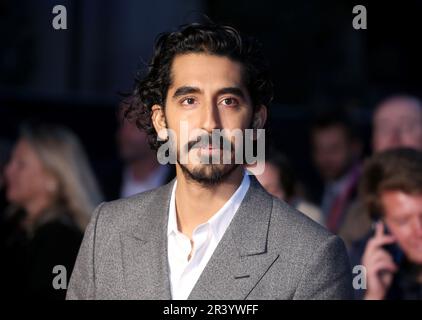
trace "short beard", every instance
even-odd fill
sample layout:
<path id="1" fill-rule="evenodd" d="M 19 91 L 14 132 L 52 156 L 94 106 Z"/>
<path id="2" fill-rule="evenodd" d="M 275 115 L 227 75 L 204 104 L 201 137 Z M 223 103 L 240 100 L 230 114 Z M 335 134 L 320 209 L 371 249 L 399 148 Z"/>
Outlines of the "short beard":
<path id="1" fill-rule="evenodd" d="M 180 156 L 178 152 L 177 161 L 181 168 L 183 173 L 187 180 L 193 181 L 203 186 L 208 187 L 212 187 L 222 183 L 228 179 L 233 172 L 240 164 L 225 164 L 217 163 L 219 164 L 212 163 L 213 159 L 211 155 L 209 157 L 205 156 L 201 156 L 201 161 L 202 165 L 198 168 L 189 169 L 185 164 L 179 163 Z M 188 142 L 187 147 L 188 152 L 198 147 L 199 139 L 201 137 L 197 137 L 197 138 L 193 140 Z M 226 140 L 224 145 L 223 143 L 225 138 L 223 136 L 220 141 L 220 146 L 225 145 L 231 145 L 230 151 L 234 150 L 234 146 L 232 142 Z M 207 137 L 210 145 L 212 143 L 212 137 L 211 135 Z M 224 148 L 221 146 L 219 155 L 224 152 Z M 232 153 L 231 155 L 231 160 L 234 161 Z"/>
<path id="2" fill-rule="evenodd" d="M 194 181 L 201 185 L 206 187 L 210 187 L 218 185 L 226 181 L 239 165 L 240 164 L 229 165 L 231 166 L 226 165 L 222 166 L 213 164 L 209 164 L 205 165 L 207 167 L 203 167 L 196 169 L 190 170 L 184 165 L 179 163 L 180 166 L 185 177 L 189 180 Z"/>

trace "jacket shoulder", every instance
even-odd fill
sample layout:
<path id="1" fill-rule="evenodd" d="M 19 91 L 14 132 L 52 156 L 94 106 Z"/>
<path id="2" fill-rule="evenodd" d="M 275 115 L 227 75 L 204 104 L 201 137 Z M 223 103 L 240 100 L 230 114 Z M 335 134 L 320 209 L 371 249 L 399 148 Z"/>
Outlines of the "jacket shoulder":
<path id="1" fill-rule="evenodd" d="M 310 255 L 322 245 L 333 238 L 338 238 L 337 241 L 342 242 L 338 237 L 334 235 L 325 228 L 311 219 L 301 212 L 295 209 L 284 202 L 273 197 L 273 206 L 271 219 L 270 236 L 270 240 L 275 247 L 281 247 L 284 251 L 291 250 L 291 255 Z"/>
<path id="2" fill-rule="evenodd" d="M 161 187 L 125 198 L 114 200 L 109 202 L 105 202 L 98 206 L 95 212 L 93 219 L 96 219 L 96 228 L 102 231 L 120 231 L 125 230 L 131 227 L 149 214 L 152 208 L 158 206 L 167 207 L 165 203 L 170 195 L 172 183 L 170 183 Z"/>

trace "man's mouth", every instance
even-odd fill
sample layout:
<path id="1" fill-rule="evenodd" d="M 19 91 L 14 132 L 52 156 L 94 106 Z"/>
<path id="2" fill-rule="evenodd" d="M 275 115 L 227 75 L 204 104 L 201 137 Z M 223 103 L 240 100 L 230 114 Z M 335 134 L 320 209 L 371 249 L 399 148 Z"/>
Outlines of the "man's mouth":
<path id="1" fill-rule="evenodd" d="M 202 154 L 204 152 L 209 153 L 213 153 L 219 151 L 224 151 L 220 148 L 213 148 L 212 144 L 207 146 L 203 146 L 199 147 L 199 148 Z"/>
<path id="2" fill-rule="evenodd" d="M 213 146 L 211 145 L 206 146 L 205 144 L 205 146 L 201 146 L 201 149 L 210 149 L 208 150 L 215 149 L 219 149 L 217 148 L 213 148 Z"/>

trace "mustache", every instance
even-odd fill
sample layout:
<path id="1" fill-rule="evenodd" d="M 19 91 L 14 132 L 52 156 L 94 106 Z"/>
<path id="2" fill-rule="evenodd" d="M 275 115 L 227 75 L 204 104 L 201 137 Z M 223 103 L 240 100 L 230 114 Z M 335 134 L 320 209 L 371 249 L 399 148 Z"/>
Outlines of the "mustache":
<path id="1" fill-rule="evenodd" d="M 225 137 L 220 135 L 216 136 L 210 135 L 202 135 L 190 140 L 187 144 L 187 150 L 190 151 L 191 149 L 198 148 L 202 148 L 210 146 L 212 146 L 214 141 L 216 146 L 220 148 L 220 150 L 231 150 L 229 149 L 230 147 L 232 151 L 234 150 L 234 146 L 232 142 Z"/>

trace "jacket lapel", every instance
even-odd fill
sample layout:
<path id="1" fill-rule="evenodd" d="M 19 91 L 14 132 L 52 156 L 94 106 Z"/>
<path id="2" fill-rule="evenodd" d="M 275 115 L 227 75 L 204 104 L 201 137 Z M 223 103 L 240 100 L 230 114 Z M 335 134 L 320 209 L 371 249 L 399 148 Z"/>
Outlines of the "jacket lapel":
<path id="1" fill-rule="evenodd" d="M 121 234 L 124 274 L 128 295 L 128 299 L 171 299 L 169 272 L 167 254 L 167 226 L 169 202 L 174 181 L 156 190 L 148 202 L 142 209 L 146 214 L 140 215 L 139 223 L 132 227 L 132 229 Z M 135 210 L 140 210 L 140 208 L 135 208 Z"/>
<path id="2" fill-rule="evenodd" d="M 191 293 L 188 299 L 246 299 L 259 281 L 278 258 L 278 254 L 268 252 L 267 243 L 269 226 L 272 208 L 272 197 L 264 191 L 254 176 L 250 176 L 251 184 L 236 214 Z"/>

